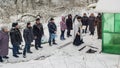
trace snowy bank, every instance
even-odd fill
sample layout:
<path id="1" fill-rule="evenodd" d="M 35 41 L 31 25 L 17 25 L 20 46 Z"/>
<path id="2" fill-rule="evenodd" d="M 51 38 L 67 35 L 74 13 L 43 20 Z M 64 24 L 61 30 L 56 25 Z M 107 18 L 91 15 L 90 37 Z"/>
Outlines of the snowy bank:
<path id="1" fill-rule="evenodd" d="M 99 0 L 99 2 L 97 4 L 95 11 L 100 12 L 114 13 L 120 13 L 120 6 L 119 8 L 120 4 L 120 0 L 109 0 L 111 1 L 107 0 Z"/>

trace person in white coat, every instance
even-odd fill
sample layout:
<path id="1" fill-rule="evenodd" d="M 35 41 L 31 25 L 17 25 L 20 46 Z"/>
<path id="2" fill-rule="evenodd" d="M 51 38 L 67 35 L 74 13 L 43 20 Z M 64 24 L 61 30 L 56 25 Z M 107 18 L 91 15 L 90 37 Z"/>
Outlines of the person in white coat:
<path id="1" fill-rule="evenodd" d="M 81 18 L 82 17 L 78 16 L 73 25 L 73 27 L 74 33 L 73 31 L 74 35 L 73 40 L 73 45 L 79 46 L 81 44 L 85 42 L 83 42 L 82 31 L 82 25 Z"/>

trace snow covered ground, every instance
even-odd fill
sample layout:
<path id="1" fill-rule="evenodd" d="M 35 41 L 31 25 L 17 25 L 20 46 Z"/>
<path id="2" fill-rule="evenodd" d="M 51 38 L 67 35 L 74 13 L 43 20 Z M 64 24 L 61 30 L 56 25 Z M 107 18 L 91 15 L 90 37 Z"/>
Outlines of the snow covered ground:
<path id="1" fill-rule="evenodd" d="M 74 46 L 72 43 L 72 37 L 70 38 L 66 38 L 66 40 L 64 41 L 60 41 L 59 39 L 60 33 L 59 22 L 61 19 L 61 17 L 56 17 L 55 20 L 56 23 L 59 23 L 57 24 L 58 28 L 58 36 L 56 40 L 56 43 L 57 41 L 58 45 L 49 46 L 48 43 L 42 45 L 43 47 L 43 49 L 39 49 L 37 52 L 33 46 L 31 49 L 33 52 L 33 54 L 27 54 L 27 58 L 23 58 L 21 54 L 20 57 L 21 58 L 15 58 L 12 56 L 12 52 L 10 48 L 10 52 L 8 56 L 11 58 L 7 60 L 6 59 L 4 63 L 0 63 L 0 68 L 17 68 L 15 67 L 20 68 L 119 68 L 120 66 L 119 67 L 120 56 L 118 55 L 114 55 L 99 53 L 101 50 L 101 43 L 102 41 L 97 39 L 97 35 L 96 34 L 98 33 L 95 33 L 95 36 L 90 36 L 89 33 L 83 35 L 84 37 L 83 36 L 84 42 L 85 43 L 79 46 Z M 93 54 L 90 54 L 86 53 L 90 48 L 93 49 L 95 49 L 97 52 Z M 47 24 L 44 24 L 45 32 L 45 34 L 48 38 L 48 30 L 45 28 L 47 28 Z M 80 51 L 78 50 L 82 48 L 83 47 L 86 46 L 83 50 Z M 91 48 L 91 47 L 91 46 L 94 47 L 95 47 L 99 49 Z"/>

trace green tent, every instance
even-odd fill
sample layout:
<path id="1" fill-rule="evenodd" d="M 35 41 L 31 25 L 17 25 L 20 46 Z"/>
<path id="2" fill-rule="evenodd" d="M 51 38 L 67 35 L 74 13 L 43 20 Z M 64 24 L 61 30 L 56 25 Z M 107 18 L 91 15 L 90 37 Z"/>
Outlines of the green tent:
<path id="1" fill-rule="evenodd" d="M 102 52 L 116 54 L 120 54 L 120 6 L 119 8 L 120 4 L 120 0 L 100 0 L 97 5 L 96 7 L 96 11 L 101 12 L 103 13 L 102 18 L 102 37 L 103 35 L 102 42 Z"/>

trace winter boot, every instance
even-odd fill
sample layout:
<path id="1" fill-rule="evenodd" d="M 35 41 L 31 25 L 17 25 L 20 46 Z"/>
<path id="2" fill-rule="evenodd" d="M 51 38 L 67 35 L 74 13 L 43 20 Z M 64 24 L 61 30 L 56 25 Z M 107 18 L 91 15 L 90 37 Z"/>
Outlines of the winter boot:
<path id="1" fill-rule="evenodd" d="M 40 48 L 44 48 L 42 46 L 38 46 Z"/>
<path id="2" fill-rule="evenodd" d="M 20 57 L 16 55 L 12 55 L 16 58 L 18 58 Z"/>
<path id="3" fill-rule="evenodd" d="M 27 53 L 32 53 L 30 54 L 34 53 L 31 51 L 27 51 Z"/>
<path id="4" fill-rule="evenodd" d="M 37 45 L 35 45 L 35 49 L 38 50 L 39 50 Z"/>
<path id="5" fill-rule="evenodd" d="M 23 54 L 20 52 L 16 53 L 19 54 Z"/>
<path id="6" fill-rule="evenodd" d="M 4 57 L 2 58 L 9 59 L 9 57 L 7 56 L 2 56 Z"/>
<path id="7" fill-rule="evenodd" d="M 54 42 L 53 44 L 56 45 L 58 44 Z"/>
<path id="8" fill-rule="evenodd" d="M 26 58 L 26 55 L 23 55 L 23 58 Z"/>
<path id="9" fill-rule="evenodd" d="M 0 62 L 3 62 L 3 60 L 1 56 L 0 57 Z"/>

